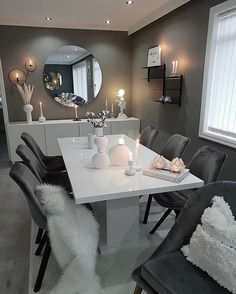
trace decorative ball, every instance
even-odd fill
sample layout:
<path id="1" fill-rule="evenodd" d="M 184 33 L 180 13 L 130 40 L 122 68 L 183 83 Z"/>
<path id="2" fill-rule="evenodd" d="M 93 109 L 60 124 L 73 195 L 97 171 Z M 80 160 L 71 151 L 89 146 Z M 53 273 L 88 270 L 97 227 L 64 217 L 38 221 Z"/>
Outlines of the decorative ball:
<path id="1" fill-rule="evenodd" d="M 114 146 L 110 149 L 109 154 L 110 161 L 113 165 L 120 166 L 126 166 L 128 165 L 129 155 L 130 151 L 128 147 L 123 144 L 119 144 Z"/>
<path id="2" fill-rule="evenodd" d="M 96 153 L 92 158 L 92 161 L 94 168 L 99 169 L 106 169 L 109 165 L 109 158 L 107 154 L 105 153 L 101 153 L 100 152 Z"/>

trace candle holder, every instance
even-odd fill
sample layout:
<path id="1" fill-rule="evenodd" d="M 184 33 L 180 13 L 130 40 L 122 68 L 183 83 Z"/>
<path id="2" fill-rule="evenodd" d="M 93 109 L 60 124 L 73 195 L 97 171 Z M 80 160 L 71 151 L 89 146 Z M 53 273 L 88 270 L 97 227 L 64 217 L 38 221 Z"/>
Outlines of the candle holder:
<path id="1" fill-rule="evenodd" d="M 125 170 L 125 174 L 129 176 L 134 176 L 136 173 L 136 171 L 134 167 L 133 166 L 133 160 L 131 159 L 129 159 L 128 164 L 129 164 L 129 168 Z"/>
<path id="2" fill-rule="evenodd" d="M 82 120 L 78 118 L 78 106 L 76 105 L 74 106 L 75 112 L 75 119 L 74 117 L 73 121 L 80 121 Z"/>
<path id="3" fill-rule="evenodd" d="M 38 120 L 40 124 L 41 123 L 42 123 L 46 121 L 46 119 L 43 114 L 42 106 L 42 102 L 40 102 L 40 116 Z"/>

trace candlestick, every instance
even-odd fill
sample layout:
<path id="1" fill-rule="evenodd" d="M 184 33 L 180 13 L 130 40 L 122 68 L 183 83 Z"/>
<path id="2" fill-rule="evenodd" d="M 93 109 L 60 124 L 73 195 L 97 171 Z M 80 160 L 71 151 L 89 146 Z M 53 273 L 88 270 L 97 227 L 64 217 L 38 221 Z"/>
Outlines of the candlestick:
<path id="1" fill-rule="evenodd" d="M 139 166 L 138 162 L 139 162 L 140 146 L 140 143 L 138 138 L 136 141 L 135 156 L 135 167 L 133 167 L 137 170 L 135 171 L 140 171 L 143 169 Z"/>
<path id="2" fill-rule="evenodd" d="M 114 109 L 113 104 L 112 102 L 111 107 L 110 118 L 114 118 Z"/>
<path id="3" fill-rule="evenodd" d="M 114 109 L 113 108 L 113 102 L 111 105 L 111 110 L 112 114 Z"/>
<path id="4" fill-rule="evenodd" d="M 108 102 L 106 98 L 105 103 L 105 110 L 108 110 Z"/>
<path id="5" fill-rule="evenodd" d="M 42 104 L 42 102 L 39 103 L 40 109 L 40 113 L 39 122 L 41 123 L 46 121 L 46 119 L 43 115 Z"/>
<path id="6" fill-rule="evenodd" d="M 42 111 L 42 102 L 38 103 L 40 104 L 40 116 L 43 116 Z"/>
<path id="7" fill-rule="evenodd" d="M 79 121 L 78 116 L 78 107 L 76 104 L 74 107 L 75 113 L 75 117 L 74 121 Z"/>

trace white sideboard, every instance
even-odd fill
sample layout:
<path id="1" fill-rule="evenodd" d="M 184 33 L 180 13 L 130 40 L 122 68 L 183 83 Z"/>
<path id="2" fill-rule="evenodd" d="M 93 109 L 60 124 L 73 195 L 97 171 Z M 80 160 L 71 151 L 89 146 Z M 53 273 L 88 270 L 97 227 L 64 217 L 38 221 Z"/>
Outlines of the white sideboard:
<path id="1" fill-rule="evenodd" d="M 32 135 L 44 153 L 48 155 L 59 155 L 60 153 L 57 138 L 86 136 L 90 133 L 93 133 L 93 128 L 91 124 L 84 119 L 80 121 L 66 120 L 50 120 L 43 123 L 40 123 L 36 121 L 29 124 L 25 122 L 20 122 L 10 123 L 7 125 L 8 141 L 9 141 L 10 159 L 13 162 L 20 160 L 18 156 L 15 152 L 18 145 L 24 143 L 20 138 L 22 132 L 27 132 Z M 125 119 L 107 119 L 107 128 L 104 129 L 104 134 L 124 134 L 136 139 L 140 132 L 140 120 L 136 118 L 131 118 Z"/>

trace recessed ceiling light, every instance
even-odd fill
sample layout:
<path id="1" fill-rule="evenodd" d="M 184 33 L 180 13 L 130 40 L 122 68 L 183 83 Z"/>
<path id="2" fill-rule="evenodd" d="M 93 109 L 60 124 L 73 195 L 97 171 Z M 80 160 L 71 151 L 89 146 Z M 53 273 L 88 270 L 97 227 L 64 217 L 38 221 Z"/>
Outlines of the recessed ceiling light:
<path id="1" fill-rule="evenodd" d="M 127 2 L 126 0 L 126 4 L 130 5 L 134 4 L 134 1 L 132 0 L 128 0 Z"/>
<path id="2" fill-rule="evenodd" d="M 45 17 L 45 20 L 49 21 L 52 20 L 52 17 Z"/>
<path id="3" fill-rule="evenodd" d="M 107 24 L 111 24 L 111 20 L 107 19 L 105 23 Z"/>

